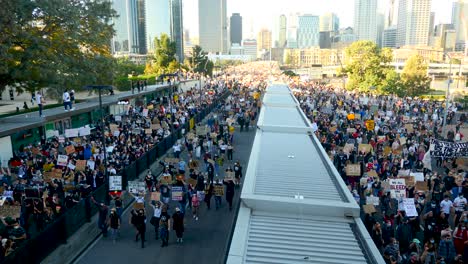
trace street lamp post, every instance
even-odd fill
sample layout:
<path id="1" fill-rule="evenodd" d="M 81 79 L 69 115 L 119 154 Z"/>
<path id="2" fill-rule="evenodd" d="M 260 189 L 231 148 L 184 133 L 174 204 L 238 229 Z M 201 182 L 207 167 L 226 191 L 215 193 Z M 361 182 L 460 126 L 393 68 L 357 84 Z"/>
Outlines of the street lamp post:
<path id="1" fill-rule="evenodd" d="M 451 80 L 452 62 L 451 58 L 448 54 L 444 52 L 444 53 L 449 59 L 450 67 L 449 65 L 448 81 L 446 93 L 446 97 L 445 108 L 444 112 L 443 123 L 442 136 L 445 137 L 446 135 L 446 126 L 449 103 L 450 89 Z"/>
<path id="2" fill-rule="evenodd" d="M 105 126 L 103 109 L 102 104 L 102 90 L 104 89 L 108 90 L 109 89 L 113 89 L 113 87 L 108 85 L 90 85 L 85 87 L 87 88 L 85 89 L 98 89 L 99 101 L 100 119 L 100 123 L 102 131 L 102 138 L 101 138 L 103 146 L 104 154 L 104 161 L 103 159 L 104 167 L 104 178 L 105 178 L 107 182 L 106 187 L 106 203 L 108 206 L 110 202 L 109 195 L 109 180 L 107 168 L 107 154 L 105 132 Z"/>

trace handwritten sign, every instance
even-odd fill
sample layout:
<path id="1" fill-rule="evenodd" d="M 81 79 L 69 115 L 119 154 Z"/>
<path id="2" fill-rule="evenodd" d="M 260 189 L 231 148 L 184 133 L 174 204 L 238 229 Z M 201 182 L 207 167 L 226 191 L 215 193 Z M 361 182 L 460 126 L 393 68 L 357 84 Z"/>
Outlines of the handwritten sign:
<path id="1" fill-rule="evenodd" d="M 66 147 L 65 150 L 67 155 L 69 155 L 75 152 L 75 147 L 72 145 L 70 145 Z"/>
<path id="2" fill-rule="evenodd" d="M 366 120 L 365 125 L 367 130 L 372 131 L 375 129 L 375 121 L 373 120 Z"/>
<path id="3" fill-rule="evenodd" d="M 378 206 L 379 204 L 379 197 L 377 197 L 370 195 L 372 196 L 367 196 L 366 199 L 366 204 L 371 204 L 375 206 Z"/>
<path id="4" fill-rule="evenodd" d="M 356 129 L 354 128 L 347 128 L 347 133 L 350 134 L 357 132 L 356 131 Z"/>
<path id="5" fill-rule="evenodd" d="M 154 201 L 160 201 L 160 196 L 161 196 L 160 192 L 151 192 L 151 200 Z"/>
<path id="6" fill-rule="evenodd" d="M 234 172 L 228 171 L 226 172 L 225 173 L 224 180 L 228 181 L 230 180 L 234 180 Z"/>
<path id="7" fill-rule="evenodd" d="M 87 166 L 92 170 L 96 169 L 95 168 L 95 161 L 91 160 L 87 160 Z"/>
<path id="8" fill-rule="evenodd" d="M 122 121 L 122 117 L 120 116 L 115 116 L 114 118 L 116 122 L 121 122 Z"/>
<path id="9" fill-rule="evenodd" d="M 79 129 L 66 129 L 65 132 L 65 137 L 69 138 L 72 137 L 78 137 L 79 135 Z"/>
<path id="10" fill-rule="evenodd" d="M 406 196 L 406 188 L 405 179 L 391 179 L 389 180 L 391 196 L 393 198 L 399 199 L 397 198 L 405 198 Z"/>
<path id="11" fill-rule="evenodd" d="M 112 175 L 114 176 L 109 176 L 109 191 L 122 191 L 122 176 L 118 175 Z"/>
<path id="12" fill-rule="evenodd" d="M 67 166 L 68 162 L 68 156 L 66 155 L 58 155 L 57 161 L 57 165 L 60 166 Z"/>
<path id="13" fill-rule="evenodd" d="M 21 206 L 20 206 L 5 205 L 0 207 L 0 216 L 3 217 L 10 217 L 14 219 L 16 219 L 20 217 L 21 210 Z"/>
<path id="14" fill-rule="evenodd" d="M 371 214 L 376 212 L 375 206 L 372 204 L 365 204 L 367 205 L 363 205 L 363 209 L 366 214 Z"/>
<path id="15" fill-rule="evenodd" d="M 86 167 L 86 160 L 77 160 L 75 166 L 76 166 L 76 170 L 79 171 L 84 171 Z"/>
<path id="16" fill-rule="evenodd" d="M 367 153 L 371 152 L 372 148 L 373 147 L 369 144 L 359 144 L 358 149 L 359 152 Z"/>
<path id="17" fill-rule="evenodd" d="M 145 193 L 146 191 L 146 187 L 144 182 L 136 181 L 128 181 L 128 186 L 129 192 L 134 194 Z"/>
<path id="18" fill-rule="evenodd" d="M 406 129 L 408 133 L 410 133 L 414 132 L 413 124 L 405 124 L 405 129 Z"/>
<path id="19" fill-rule="evenodd" d="M 217 196 L 223 196 L 224 194 L 224 186 L 222 185 L 214 185 L 214 195 Z"/>
<path id="20" fill-rule="evenodd" d="M 360 176 L 361 174 L 361 168 L 360 164 L 348 164 L 346 167 L 346 175 L 349 176 Z"/>
<path id="21" fill-rule="evenodd" d="M 161 176 L 160 180 L 161 184 L 165 184 L 167 185 L 172 184 L 173 180 L 172 182 L 172 176 L 170 175 L 163 175 L 165 176 Z"/>
<path id="22" fill-rule="evenodd" d="M 428 187 L 427 182 L 421 181 L 417 181 L 415 185 L 415 189 L 418 191 L 428 191 Z"/>
<path id="23" fill-rule="evenodd" d="M 207 132 L 207 130 L 205 126 L 197 126 L 196 129 L 196 134 L 200 136 L 205 136 Z"/>
<path id="24" fill-rule="evenodd" d="M 352 144 L 346 144 L 343 148 L 343 152 L 346 153 L 351 153 L 354 149 L 354 145 Z"/>
<path id="25" fill-rule="evenodd" d="M 406 216 L 411 217 L 419 216 L 415 206 L 414 199 L 415 198 L 404 198 L 402 202 L 403 202 L 403 207 L 405 211 L 406 215 Z"/>
<path id="26" fill-rule="evenodd" d="M 175 201 L 182 201 L 183 199 L 183 187 L 179 186 L 175 186 L 173 187 L 172 188 L 172 193 L 171 191 L 172 196 L 172 200 Z"/>

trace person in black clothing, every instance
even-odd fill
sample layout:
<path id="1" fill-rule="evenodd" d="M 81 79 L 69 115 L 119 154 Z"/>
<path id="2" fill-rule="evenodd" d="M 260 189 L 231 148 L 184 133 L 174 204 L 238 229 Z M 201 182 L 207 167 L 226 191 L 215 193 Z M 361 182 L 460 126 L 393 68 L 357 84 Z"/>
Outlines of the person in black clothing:
<path id="1" fill-rule="evenodd" d="M 182 243 L 183 242 L 184 222 L 184 215 L 181 211 L 179 207 L 176 207 L 175 210 L 176 212 L 172 215 L 173 223 L 173 228 L 176 233 L 178 243 Z"/>
<path id="2" fill-rule="evenodd" d="M 140 235 L 141 237 L 141 247 L 144 248 L 145 237 L 146 225 L 146 216 L 144 210 L 145 209 L 141 209 L 137 212 L 134 210 L 131 211 L 132 217 L 132 224 L 136 227 L 137 231 L 136 238 L 135 236 L 135 241 L 138 242 L 139 238 Z"/>
<path id="3" fill-rule="evenodd" d="M 120 217 L 117 213 L 116 209 L 112 207 L 111 212 L 111 213 L 109 217 L 109 221 L 108 225 L 110 226 L 111 230 L 111 235 L 114 243 L 115 243 L 117 236 L 119 232 L 120 226 Z"/>
<path id="4" fill-rule="evenodd" d="M 230 211 L 232 210 L 232 206 L 235 189 L 235 185 L 233 181 L 231 180 L 227 180 L 229 181 L 224 181 L 224 183 L 226 186 L 226 201 L 227 201 L 229 205 L 229 209 Z"/>
<path id="5" fill-rule="evenodd" d="M 242 166 L 240 165 L 240 161 L 237 161 L 234 165 L 234 172 L 236 181 L 236 185 L 240 185 L 240 183 L 242 175 Z"/>
<path id="6" fill-rule="evenodd" d="M 101 230 L 104 237 L 107 237 L 107 223 L 108 207 L 103 203 L 99 203 L 93 198 L 95 197 L 91 197 L 92 202 L 96 205 L 99 209 L 98 226 Z"/>

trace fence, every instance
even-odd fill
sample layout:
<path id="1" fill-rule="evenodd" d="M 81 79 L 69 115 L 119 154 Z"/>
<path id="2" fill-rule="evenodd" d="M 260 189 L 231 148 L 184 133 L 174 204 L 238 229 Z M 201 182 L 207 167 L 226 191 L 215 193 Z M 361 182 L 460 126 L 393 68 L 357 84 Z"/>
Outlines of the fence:
<path id="1" fill-rule="evenodd" d="M 98 212 L 97 207 L 91 205 L 89 197 L 82 200 L 76 205 L 57 218 L 54 222 L 48 225 L 43 231 L 23 242 L 21 246 L 7 256 L 1 264 L 32 264 L 39 263 L 53 251 L 62 244 L 87 222 L 90 222 L 92 216 Z M 175 142 L 183 136 L 182 129 L 186 132 L 190 131 L 190 126 L 188 121 L 183 126 L 173 131 L 170 136 L 165 138 L 137 160 L 125 168 L 122 173 L 122 180 L 123 188 L 126 188 L 128 181 L 134 180 L 153 163 L 175 144 Z M 197 123 L 204 119 L 210 112 L 230 95 L 230 91 L 226 91 L 198 114 L 193 117 Z M 93 195 L 97 201 L 102 201 L 106 200 L 107 183 L 94 190 Z"/>

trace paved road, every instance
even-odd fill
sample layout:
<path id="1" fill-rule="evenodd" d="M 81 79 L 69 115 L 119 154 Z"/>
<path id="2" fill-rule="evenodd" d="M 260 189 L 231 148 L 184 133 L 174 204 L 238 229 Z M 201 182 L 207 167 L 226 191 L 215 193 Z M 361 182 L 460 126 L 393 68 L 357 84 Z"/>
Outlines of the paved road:
<path id="1" fill-rule="evenodd" d="M 195 221 L 191 216 L 191 212 L 187 210 L 186 217 L 186 227 L 184 235 L 184 244 L 177 244 L 175 241 L 175 233 L 171 230 L 169 247 L 161 248 L 160 241 L 155 240 L 154 235 L 154 228 L 147 222 L 147 242 L 144 249 L 141 248 L 141 244 L 135 242 L 135 232 L 133 227 L 129 223 L 129 212 L 126 212 L 123 217 L 123 222 L 121 230 L 121 237 L 115 244 L 108 238 L 101 238 L 85 252 L 75 263 L 81 264 L 104 263 L 110 263 L 114 264 L 125 263 L 175 263 L 179 264 L 188 263 L 208 263 L 212 264 L 223 263 L 230 237 L 239 203 L 240 189 L 236 189 L 235 198 L 235 208 L 230 212 L 224 198 L 222 206 L 217 212 L 214 208 L 214 200 L 212 200 L 212 209 L 208 210 L 203 202 L 199 215 L 199 220 Z M 244 170 L 244 175 L 247 166 L 255 133 L 252 129 L 249 132 L 235 133 L 234 142 L 235 145 L 234 160 L 240 160 Z M 149 220 L 153 211 L 149 209 L 147 215 Z"/>

